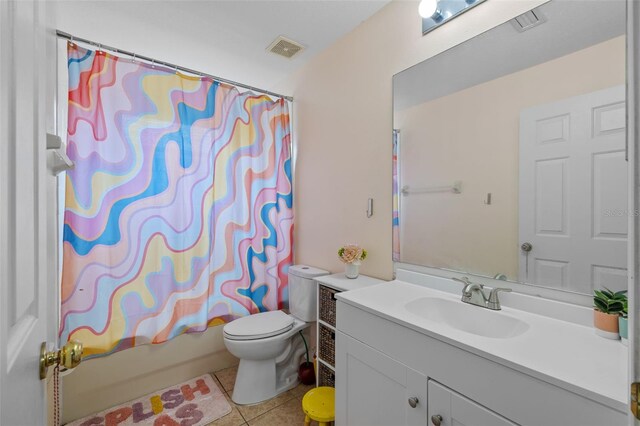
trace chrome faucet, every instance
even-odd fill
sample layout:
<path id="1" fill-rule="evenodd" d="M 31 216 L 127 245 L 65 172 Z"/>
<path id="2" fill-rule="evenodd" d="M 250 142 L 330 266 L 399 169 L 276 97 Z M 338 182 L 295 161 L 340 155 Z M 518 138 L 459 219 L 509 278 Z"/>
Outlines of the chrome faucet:
<path id="1" fill-rule="evenodd" d="M 462 291 L 462 295 L 461 302 L 483 307 L 492 310 L 501 310 L 501 306 L 498 295 L 499 292 L 510 292 L 513 290 L 509 288 L 492 288 L 487 299 L 484 290 L 484 285 L 470 282 L 469 278 L 463 277 L 459 279 L 454 277 L 453 280 L 463 283 L 465 285 Z"/>
<path id="2" fill-rule="evenodd" d="M 501 304 L 498 295 L 499 292 L 512 292 L 512 288 L 497 288 L 497 287 L 492 289 L 486 303 L 486 308 L 493 310 L 501 310 Z"/>
<path id="3" fill-rule="evenodd" d="M 487 300 L 483 290 L 483 285 L 470 282 L 469 278 L 465 277 L 460 278 L 462 279 L 453 278 L 453 280 L 463 283 L 465 285 L 462 291 L 462 302 L 468 303 L 474 305 L 486 307 Z"/>

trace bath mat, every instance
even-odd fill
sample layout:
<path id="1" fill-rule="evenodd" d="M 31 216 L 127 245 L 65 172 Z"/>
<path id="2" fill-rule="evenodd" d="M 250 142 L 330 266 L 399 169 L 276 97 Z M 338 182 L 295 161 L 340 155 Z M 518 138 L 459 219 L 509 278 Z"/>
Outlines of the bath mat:
<path id="1" fill-rule="evenodd" d="M 225 396 L 210 375 L 202 375 L 180 384 L 174 385 L 139 398 L 72 422 L 66 425 L 71 426 L 86 426 L 109 425 L 127 426 L 131 425 L 140 426 L 191 426 L 206 425 L 223 416 L 230 413 L 232 409 Z"/>

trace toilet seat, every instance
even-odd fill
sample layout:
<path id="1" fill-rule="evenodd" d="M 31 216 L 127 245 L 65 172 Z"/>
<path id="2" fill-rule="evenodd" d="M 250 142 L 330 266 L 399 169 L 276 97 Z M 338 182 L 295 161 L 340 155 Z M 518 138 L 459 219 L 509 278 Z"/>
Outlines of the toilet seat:
<path id="1" fill-rule="evenodd" d="M 292 316 L 288 315 L 281 311 L 273 311 L 269 312 L 265 312 L 252 315 L 235 320 L 225 325 L 223 330 L 225 338 L 233 340 L 256 340 L 279 335 L 291 330 L 294 324 L 294 320 Z"/>

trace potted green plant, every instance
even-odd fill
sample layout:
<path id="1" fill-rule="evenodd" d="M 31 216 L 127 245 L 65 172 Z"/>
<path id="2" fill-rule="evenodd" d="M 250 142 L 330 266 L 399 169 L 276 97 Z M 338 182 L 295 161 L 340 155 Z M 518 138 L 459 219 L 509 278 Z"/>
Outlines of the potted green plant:
<path id="1" fill-rule="evenodd" d="M 620 314 L 624 309 L 624 302 L 626 299 L 626 290 L 615 292 L 606 288 L 602 290 L 594 290 L 594 324 L 597 334 L 603 337 L 616 340 L 620 338 L 619 333 L 619 319 Z"/>
<path id="2" fill-rule="evenodd" d="M 619 323 L 619 334 L 623 344 L 626 346 L 628 345 L 628 299 L 625 294 L 625 298 L 623 302 L 623 311 L 619 315 L 618 321 Z"/>

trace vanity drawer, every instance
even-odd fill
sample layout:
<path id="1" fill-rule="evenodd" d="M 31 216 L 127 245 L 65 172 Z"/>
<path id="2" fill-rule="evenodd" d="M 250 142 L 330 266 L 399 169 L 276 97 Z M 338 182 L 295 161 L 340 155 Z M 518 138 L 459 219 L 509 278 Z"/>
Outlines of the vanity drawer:
<path id="1" fill-rule="evenodd" d="M 336 323 L 336 303 L 335 294 L 340 291 L 321 285 L 319 287 L 319 319 L 324 322 L 331 325 L 331 326 L 335 327 Z"/>
<path id="2" fill-rule="evenodd" d="M 321 362 L 318 362 L 318 386 L 322 386 L 335 387 L 335 375 L 334 371 L 325 365 Z"/>
<path id="3" fill-rule="evenodd" d="M 319 324 L 319 357 L 324 361 L 330 365 L 335 367 L 335 331 L 332 329 L 322 324 Z"/>

